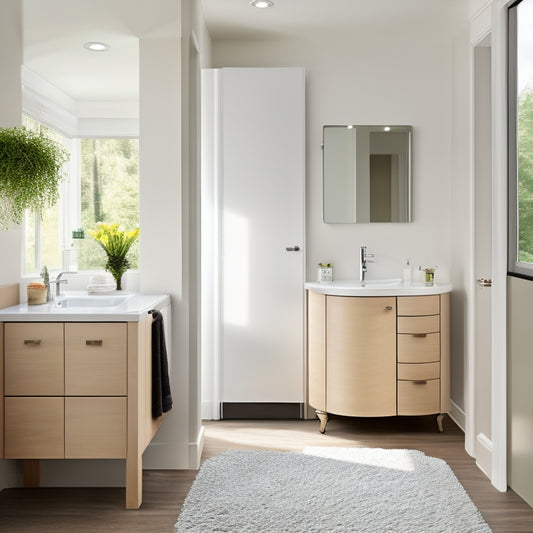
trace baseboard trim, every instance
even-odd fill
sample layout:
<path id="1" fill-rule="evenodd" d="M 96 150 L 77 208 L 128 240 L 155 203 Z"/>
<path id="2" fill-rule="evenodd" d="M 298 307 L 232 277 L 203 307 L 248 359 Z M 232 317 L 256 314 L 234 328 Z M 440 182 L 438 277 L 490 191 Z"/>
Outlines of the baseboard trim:
<path id="1" fill-rule="evenodd" d="M 205 433 L 204 426 L 201 426 L 196 442 L 189 443 L 189 469 L 199 469 L 203 450 L 205 437 Z"/>
<path id="2" fill-rule="evenodd" d="M 450 400 L 450 412 L 448 413 L 450 417 L 459 427 L 465 433 L 465 420 L 466 416 L 464 411 L 454 402 Z"/>
<path id="3" fill-rule="evenodd" d="M 223 402 L 221 405 L 221 419 L 227 420 L 234 419 L 303 419 L 303 403 L 287 403 L 265 402 Z"/>
<path id="4" fill-rule="evenodd" d="M 476 437 L 476 464 L 481 471 L 491 480 L 492 455 L 493 451 L 493 445 L 491 440 L 483 433 L 479 433 Z"/>

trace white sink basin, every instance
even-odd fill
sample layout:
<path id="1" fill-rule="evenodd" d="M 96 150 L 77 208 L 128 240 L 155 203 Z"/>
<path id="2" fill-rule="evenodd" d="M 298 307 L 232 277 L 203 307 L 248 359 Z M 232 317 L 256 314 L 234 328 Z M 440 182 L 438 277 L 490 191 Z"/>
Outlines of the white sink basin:
<path id="1" fill-rule="evenodd" d="M 64 309 L 79 308 L 89 309 L 92 308 L 111 308 L 119 306 L 127 300 L 131 295 L 87 295 L 65 296 L 57 297 L 55 301 L 55 307 Z"/>
<path id="2" fill-rule="evenodd" d="M 335 296 L 390 296 L 413 295 L 438 294 L 451 291 L 451 285 L 447 283 L 428 287 L 421 283 L 405 284 L 398 278 L 385 278 L 387 279 L 368 280 L 362 281 L 343 280 L 328 282 L 308 282 L 304 285 L 306 289 L 323 294 Z"/>

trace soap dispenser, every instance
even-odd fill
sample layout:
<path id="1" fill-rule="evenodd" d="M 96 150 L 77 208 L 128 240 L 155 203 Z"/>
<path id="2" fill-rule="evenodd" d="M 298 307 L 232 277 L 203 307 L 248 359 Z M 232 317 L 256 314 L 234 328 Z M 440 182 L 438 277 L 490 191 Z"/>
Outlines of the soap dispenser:
<path id="1" fill-rule="evenodd" d="M 406 263 L 403 268 L 403 281 L 404 285 L 410 285 L 412 280 L 412 276 L 411 267 L 409 259 L 407 259 Z"/>

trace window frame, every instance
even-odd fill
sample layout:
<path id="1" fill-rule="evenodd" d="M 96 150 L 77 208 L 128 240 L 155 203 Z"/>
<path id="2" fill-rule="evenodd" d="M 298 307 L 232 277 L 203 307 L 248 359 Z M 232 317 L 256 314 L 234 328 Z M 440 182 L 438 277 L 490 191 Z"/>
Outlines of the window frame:
<path id="1" fill-rule="evenodd" d="M 518 63 L 518 26 L 517 7 L 523 0 L 517 0 L 508 7 L 507 12 L 507 72 L 508 136 L 508 220 L 508 275 L 533 280 L 533 263 L 522 262 L 518 260 L 519 244 L 519 227 L 518 168 Z"/>

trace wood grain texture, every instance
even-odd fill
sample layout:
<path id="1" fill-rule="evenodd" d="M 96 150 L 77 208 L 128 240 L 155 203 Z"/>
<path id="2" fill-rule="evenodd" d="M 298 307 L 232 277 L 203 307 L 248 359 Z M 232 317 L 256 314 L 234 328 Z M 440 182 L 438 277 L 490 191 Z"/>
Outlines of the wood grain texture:
<path id="1" fill-rule="evenodd" d="M 446 413 L 450 411 L 451 372 L 450 367 L 451 338 L 450 323 L 450 292 L 440 295 L 441 314 L 440 316 L 441 322 L 440 326 L 441 330 L 440 342 L 441 340 L 441 389 L 440 394 L 441 412 Z"/>
<path id="2" fill-rule="evenodd" d="M 398 381 L 398 415 L 424 415 L 441 412 L 440 407 L 440 379 L 431 379 L 433 380 L 411 381 Z"/>
<path id="3" fill-rule="evenodd" d="M 5 397 L 5 458 L 20 459 L 45 459 L 64 458 L 64 397 Z"/>
<path id="4" fill-rule="evenodd" d="M 308 403 L 314 408 L 319 410 L 326 411 L 326 296 L 312 291 L 307 291 L 308 300 L 307 327 L 308 372 Z"/>
<path id="5" fill-rule="evenodd" d="M 398 380 L 417 380 L 438 379 L 440 376 L 440 362 L 434 362 L 432 363 L 398 363 Z"/>
<path id="6" fill-rule="evenodd" d="M 412 334 L 424 334 L 438 332 L 440 331 L 440 319 L 439 315 L 432 315 L 430 316 L 407 317 L 399 316 L 398 319 L 398 333 L 401 334 L 407 333 Z"/>
<path id="7" fill-rule="evenodd" d="M 327 412 L 350 416 L 388 416 L 396 413 L 396 297 L 363 298 L 335 297 L 327 296 Z"/>
<path id="8" fill-rule="evenodd" d="M 65 394 L 76 396 L 125 396 L 127 392 L 127 323 L 65 323 Z M 87 341 L 101 341 L 101 345 L 87 344 Z"/>
<path id="9" fill-rule="evenodd" d="M 440 310 L 439 299 L 439 295 L 431 295 L 427 296 L 409 296 L 411 297 L 404 296 L 398 297 L 398 316 L 410 316 L 433 315 L 439 314 Z"/>
<path id="10" fill-rule="evenodd" d="M 305 446 L 347 446 L 418 449 L 431 456 L 441 458 L 448 463 L 495 533 L 516 533 L 533 531 L 533 510 L 512 491 L 501 493 L 492 486 L 489 479 L 476 467 L 475 462 L 464 450 L 464 434 L 447 416 L 444 421 L 445 431 L 439 435 L 435 427 L 435 417 L 347 418 L 332 416 L 325 436 L 318 433 L 318 421 L 205 421 L 205 445 L 202 460 L 231 449 L 245 449 L 291 451 L 299 451 Z M 189 470 L 155 471 L 143 471 L 144 501 L 139 511 L 124 510 L 124 488 L 87 488 L 5 489 L 0 492 L 0 531 L 24 533 L 51 533 L 77 531 L 88 533 L 171 533 L 182 505 L 197 472 Z"/>
<path id="11" fill-rule="evenodd" d="M 59 396 L 64 394 L 63 324 L 59 323 L 5 323 L 5 395 L 50 396 Z"/>
<path id="12" fill-rule="evenodd" d="M 19 304 L 19 284 L 11 284 L 0 286 L 0 309 L 13 306 Z M 4 395 L 4 324 L 0 322 L 0 399 L 3 399 Z M 0 401 L 0 428 L 4 428 L 4 402 Z M 0 437 L 0 458 L 4 458 L 4 439 Z"/>
<path id="13" fill-rule="evenodd" d="M 126 421 L 127 401 L 126 397 L 66 397 L 65 402 L 65 458 L 70 459 L 111 458 L 126 458 Z"/>
<path id="14" fill-rule="evenodd" d="M 418 336 L 411 334 L 398 334 L 397 340 L 398 358 L 398 362 L 409 363 L 422 363 L 440 361 L 440 355 L 441 346 L 440 337 L 440 333 L 429 333 L 424 336 Z"/>

